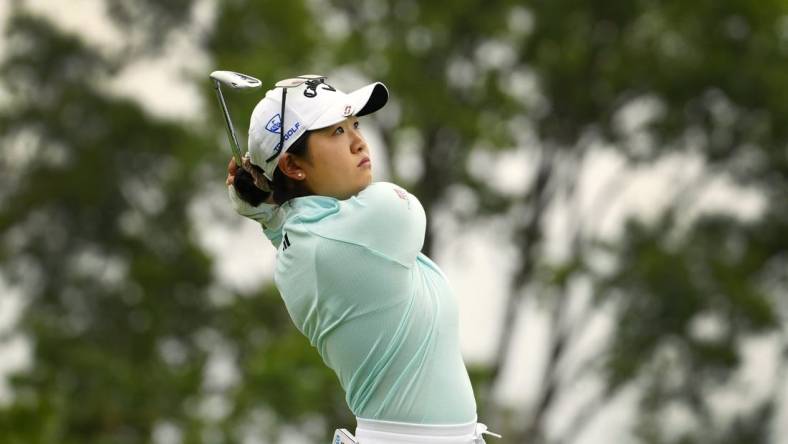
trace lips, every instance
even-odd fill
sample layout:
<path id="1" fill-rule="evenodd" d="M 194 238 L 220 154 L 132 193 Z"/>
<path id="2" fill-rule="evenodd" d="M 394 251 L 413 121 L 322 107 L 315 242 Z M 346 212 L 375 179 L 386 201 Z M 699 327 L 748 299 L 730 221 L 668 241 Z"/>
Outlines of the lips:
<path id="1" fill-rule="evenodd" d="M 369 157 L 366 157 L 362 159 L 357 166 L 359 166 L 359 167 L 363 165 L 371 163 Z"/>

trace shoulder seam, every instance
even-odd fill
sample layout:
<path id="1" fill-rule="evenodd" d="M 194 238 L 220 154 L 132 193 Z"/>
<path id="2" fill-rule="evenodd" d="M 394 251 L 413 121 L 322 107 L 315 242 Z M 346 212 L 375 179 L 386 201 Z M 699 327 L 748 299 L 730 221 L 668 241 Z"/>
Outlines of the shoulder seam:
<path id="1" fill-rule="evenodd" d="M 305 229 L 311 234 L 322 240 L 324 240 L 343 244 L 347 244 L 356 246 L 365 250 L 376 256 L 380 257 L 408 269 L 412 268 L 413 264 L 406 264 L 379 251 L 371 247 L 354 242 L 334 238 L 323 235 L 315 232 L 310 229 L 304 225 Z"/>

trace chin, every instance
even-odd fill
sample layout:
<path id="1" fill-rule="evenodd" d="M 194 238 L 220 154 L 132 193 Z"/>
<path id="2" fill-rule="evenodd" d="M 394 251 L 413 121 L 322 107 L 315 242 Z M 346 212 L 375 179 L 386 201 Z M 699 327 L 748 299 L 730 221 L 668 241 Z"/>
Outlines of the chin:
<path id="1" fill-rule="evenodd" d="M 373 175 L 369 174 L 354 188 L 356 188 L 352 194 L 354 196 L 361 192 L 362 191 L 369 186 L 372 182 L 372 176 Z"/>

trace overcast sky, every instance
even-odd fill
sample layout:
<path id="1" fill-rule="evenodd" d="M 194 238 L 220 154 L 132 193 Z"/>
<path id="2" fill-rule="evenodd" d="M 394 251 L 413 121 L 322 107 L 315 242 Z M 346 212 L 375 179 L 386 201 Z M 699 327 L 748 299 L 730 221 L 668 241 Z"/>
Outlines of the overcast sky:
<path id="1" fill-rule="evenodd" d="M 430 225 L 440 224 L 434 257 L 449 279 L 459 298 L 461 319 L 461 341 L 466 362 L 488 361 L 493 354 L 514 254 L 505 248 L 491 249 L 491 241 L 507 231 L 505 219 L 471 228 L 459 226 L 448 214 L 434 214 Z M 691 182 L 704 172 L 701 159 L 687 156 L 671 156 L 655 164 L 637 169 L 626 169 L 623 160 L 609 147 L 598 146 L 586 160 L 579 184 L 581 191 L 581 217 L 592 216 L 600 199 L 604 200 L 612 182 L 620 190 L 605 217 L 595 228 L 602 236 L 615 237 L 625 217 L 634 214 L 647 218 L 656 216 L 660 208 L 674 199 L 678 184 Z M 134 64 L 105 86 L 111 92 L 136 99 L 151 114 L 173 120 L 199 120 L 203 109 L 217 103 L 202 103 L 197 89 L 202 85 L 170 82 L 185 73 L 207 76 L 203 87 L 208 88 L 207 74 L 214 69 L 230 69 L 234 67 L 215 67 L 186 35 L 176 38 L 163 56 Z M 217 257 L 216 273 L 222 280 L 240 288 L 250 288 L 270 278 L 275 251 L 254 223 L 227 214 L 231 209 L 225 198 L 221 176 L 224 165 L 217 167 L 217 187 L 194 206 L 193 211 L 201 231 L 203 245 Z M 514 364 L 506 369 L 503 399 L 514 405 L 521 405 L 532 397 L 539 382 L 539 366 L 544 360 L 544 338 L 549 327 L 537 306 L 530 302 L 523 307 L 513 348 L 518 353 Z M 103 17 L 99 0 L 72 0 L 67 2 L 27 1 L 31 10 L 51 18 L 64 29 L 111 48 L 123 37 Z M 757 217 L 765 202 L 756 192 L 734 187 L 724 176 L 711 181 L 694 210 L 723 209 L 744 218 Z M 495 157 L 487 154 L 478 159 L 480 165 L 500 171 L 497 187 L 515 192 L 525 187 L 533 159 L 527 150 L 520 149 Z M 609 442 L 609 437 L 626 429 L 630 417 L 627 413 L 632 394 L 627 394 L 597 419 L 580 443 Z M 751 345 L 752 364 L 742 372 L 742 382 L 756 392 L 767 390 L 773 385 L 758 375 L 758 367 L 774 358 L 775 349 L 767 339 Z M 566 253 L 569 209 L 565 206 L 554 209 L 547 235 L 548 254 L 558 258 Z M 26 360 L 25 340 L 18 337 L 9 343 L 0 343 L 0 374 Z M 22 304 L 0 280 L 0 332 L 12 325 Z M 384 146 L 371 127 L 370 135 L 377 180 L 387 180 L 389 168 L 407 168 L 411 160 L 401 158 L 396 166 L 382 164 Z M 609 320 L 603 315 L 598 316 L 581 353 L 593 352 L 595 341 L 603 340 Z M 622 124 L 634 127 L 650 112 L 647 104 L 636 104 L 623 118 Z M 360 86 L 363 80 L 339 69 L 334 85 L 346 90 Z M 210 26 L 213 8 L 211 1 L 203 1 L 197 12 L 197 27 Z M 241 242 L 244 254 L 227 254 L 226 245 Z M 6 2 L 0 2 L 0 29 L 3 29 L 8 7 Z M 591 295 L 581 284 L 575 291 L 579 302 Z M 580 398 L 594 387 L 578 387 L 576 395 Z M 464 204 L 460 193 L 453 198 L 456 205 Z M 5 52 L 5 39 L 0 39 L 0 57 Z M 4 392 L 0 383 L 0 398 Z"/>

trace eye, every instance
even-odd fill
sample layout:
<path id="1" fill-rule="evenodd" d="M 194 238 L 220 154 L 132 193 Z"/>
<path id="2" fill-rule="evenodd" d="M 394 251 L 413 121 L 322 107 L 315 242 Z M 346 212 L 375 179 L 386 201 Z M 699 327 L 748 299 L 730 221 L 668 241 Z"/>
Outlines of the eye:
<path id="1" fill-rule="evenodd" d="M 339 126 L 340 127 L 337 127 L 333 134 L 336 135 L 340 135 L 344 133 L 344 131 L 343 127 Z"/>
<path id="2" fill-rule="evenodd" d="M 360 121 L 357 121 L 353 123 L 354 128 L 357 129 L 360 127 Z"/>

